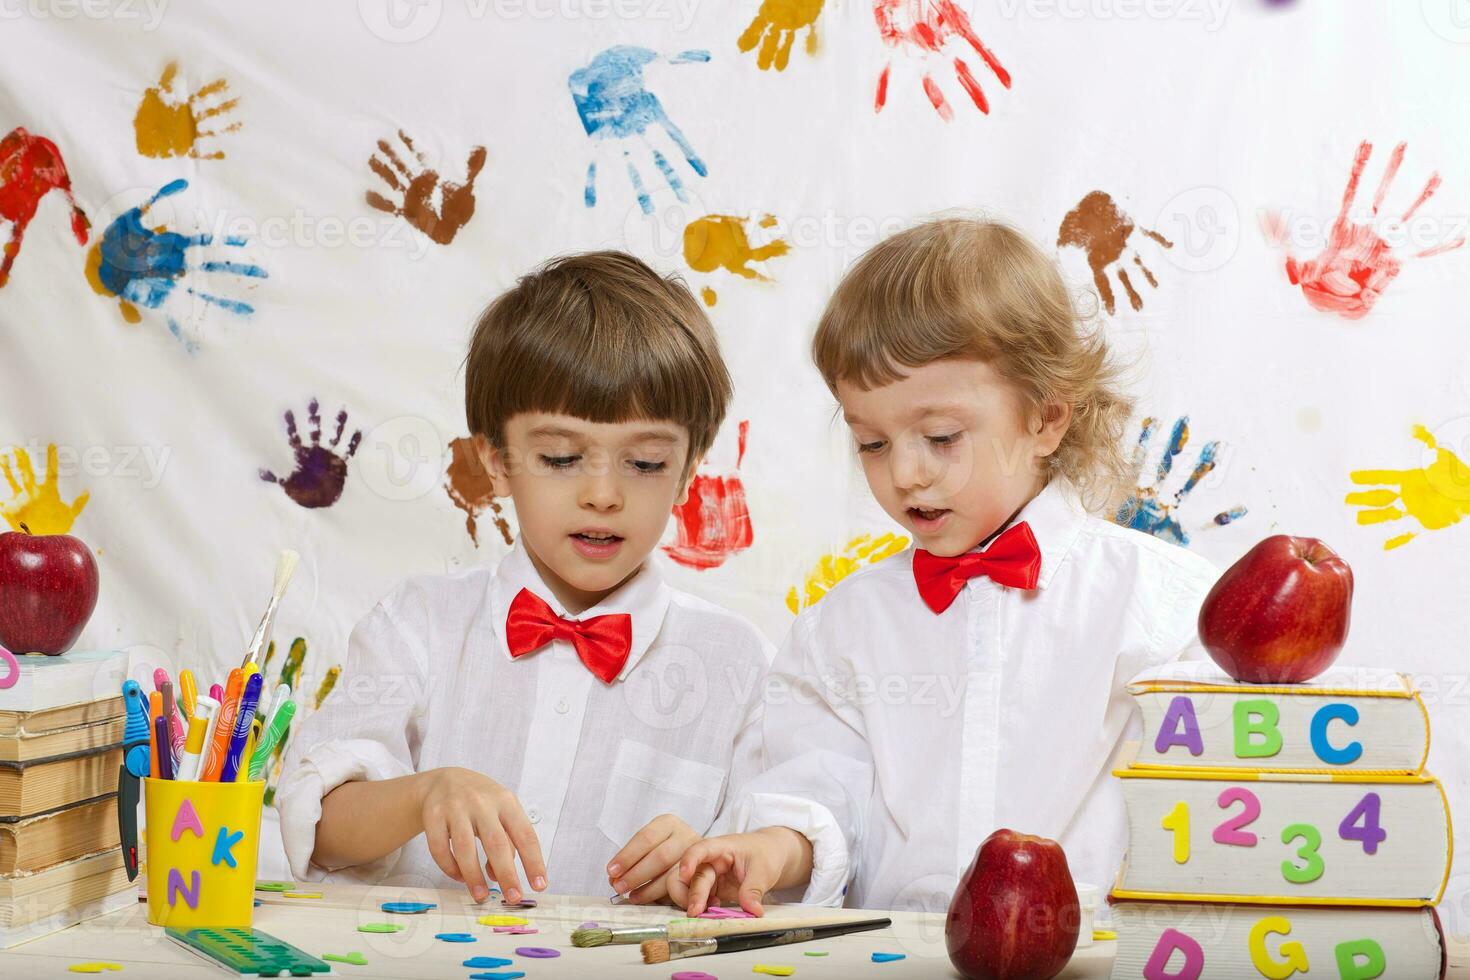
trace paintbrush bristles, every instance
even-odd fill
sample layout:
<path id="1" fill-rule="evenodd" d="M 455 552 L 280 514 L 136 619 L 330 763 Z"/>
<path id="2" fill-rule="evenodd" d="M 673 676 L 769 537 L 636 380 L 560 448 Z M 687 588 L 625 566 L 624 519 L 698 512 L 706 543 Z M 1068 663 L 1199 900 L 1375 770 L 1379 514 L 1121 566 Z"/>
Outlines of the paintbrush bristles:
<path id="1" fill-rule="evenodd" d="M 276 569 L 274 585 L 274 594 L 278 596 L 284 593 L 300 561 L 300 553 L 290 549 L 286 549 L 281 552 Z"/>
<path id="2" fill-rule="evenodd" d="M 650 940 L 642 943 L 640 947 L 645 964 L 656 964 L 670 962 L 670 943 L 666 940 Z"/>
<path id="3" fill-rule="evenodd" d="M 610 944 L 612 939 L 612 930 L 608 928 L 580 928 L 572 931 L 571 938 L 574 946 L 581 948 L 587 948 L 601 946 Z"/>

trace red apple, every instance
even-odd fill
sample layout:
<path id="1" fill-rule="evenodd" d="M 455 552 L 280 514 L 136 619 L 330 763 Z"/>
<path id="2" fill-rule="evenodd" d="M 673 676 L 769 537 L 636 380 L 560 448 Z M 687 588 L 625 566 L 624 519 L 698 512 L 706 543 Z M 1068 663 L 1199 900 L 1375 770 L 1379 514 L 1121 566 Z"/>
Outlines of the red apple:
<path id="1" fill-rule="evenodd" d="M 1063 849 L 1054 840 L 998 829 L 983 842 L 951 901 L 944 929 L 951 963 L 969 980 L 1048 980 L 1064 970 L 1076 947 L 1081 917 L 1079 901 Z"/>
<path id="2" fill-rule="evenodd" d="M 83 542 L 69 535 L 34 535 L 22 524 L 23 531 L 0 533 L 0 644 L 16 653 L 60 654 L 71 648 L 94 611 L 99 593 L 98 569 L 92 554 Z"/>
<path id="3" fill-rule="evenodd" d="M 1349 627 L 1353 582 L 1351 568 L 1323 542 L 1309 538 L 1276 535 L 1262 540 L 1221 575 L 1202 603 L 1197 627 L 1202 644 L 1218 665 L 1236 680 L 1255 683 L 1299 683 L 1319 675 L 1333 663 L 1345 643 Z"/>

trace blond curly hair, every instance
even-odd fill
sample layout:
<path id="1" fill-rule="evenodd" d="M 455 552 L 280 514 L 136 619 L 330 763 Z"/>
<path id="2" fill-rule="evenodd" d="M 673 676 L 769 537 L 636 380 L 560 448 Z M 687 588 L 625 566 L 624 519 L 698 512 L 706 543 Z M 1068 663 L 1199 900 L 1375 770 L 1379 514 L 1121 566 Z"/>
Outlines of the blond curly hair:
<path id="1" fill-rule="evenodd" d="M 864 254 L 842 279 L 823 314 L 811 347 L 815 364 L 833 393 L 840 378 L 865 389 L 897 381 L 907 370 L 946 358 L 976 359 L 990 364 L 1013 385 L 1032 409 L 1056 400 L 1072 405 L 1072 420 L 1056 451 L 1046 460 L 1051 472 L 1067 476 L 1091 508 L 1102 511 L 1115 504 L 1134 475 L 1123 445 L 1125 426 L 1134 408 L 1102 332 L 1080 313 L 1054 261 L 1026 236 L 1006 224 L 982 218 L 948 217 L 926 222 L 891 236 Z"/>

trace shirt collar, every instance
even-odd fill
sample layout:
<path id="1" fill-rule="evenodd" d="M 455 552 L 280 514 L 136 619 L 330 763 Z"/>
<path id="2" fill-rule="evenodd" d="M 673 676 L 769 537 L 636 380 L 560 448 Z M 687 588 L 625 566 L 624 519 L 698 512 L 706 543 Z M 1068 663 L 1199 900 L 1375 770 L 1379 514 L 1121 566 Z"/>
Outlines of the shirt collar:
<path id="1" fill-rule="evenodd" d="M 1071 481 L 1060 475 L 1053 475 L 1047 485 L 1021 509 L 1007 528 L 1023 521 L 1028 522 L 1043 559 L 1036 588 L 1044 589 L 1048 586 L 1080 532 L 1087 518 L 1087 514 Z"/>
<path id="2" fill-rule="evenodd" d="M 492 593 L 492 626 L 500 648 L 509 660 L 509 646 L 505 636 L 506 620 L 511 603 L 522 588 L 528 589 L 548 604 L 557 615 L 570 619 L 583 620 L 606 614 L 626 613 L 632 617 L 632 636 L 629 656 L 617 679 L 625 679 L 657 637 L 671 600 L 671 590 L 661 577 L 651 561 L 645 561 L 633 577 L 595 606 L 573 617 L 546 585 L 529 556 L 522 540 L 518 537 L 512 549 L 497 565 Z"/>

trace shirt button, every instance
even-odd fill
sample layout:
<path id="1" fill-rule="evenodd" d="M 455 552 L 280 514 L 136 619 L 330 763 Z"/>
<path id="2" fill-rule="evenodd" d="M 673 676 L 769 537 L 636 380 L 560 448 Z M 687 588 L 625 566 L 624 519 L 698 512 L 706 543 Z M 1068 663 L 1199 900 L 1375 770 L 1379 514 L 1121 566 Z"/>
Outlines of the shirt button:
<path id="1" fill-rule="evenodd" d="M 539 809 L 533 807 L 528 810 L 528 819 L 534 824 L 540 822 L 541 816 Z"/>
<path id="2" fill-rule="evenodd" d="M 569 709 L 569 703 L 564 697 L 555 704 L 556 711 L 563 714 L 567 713 Z"/>

